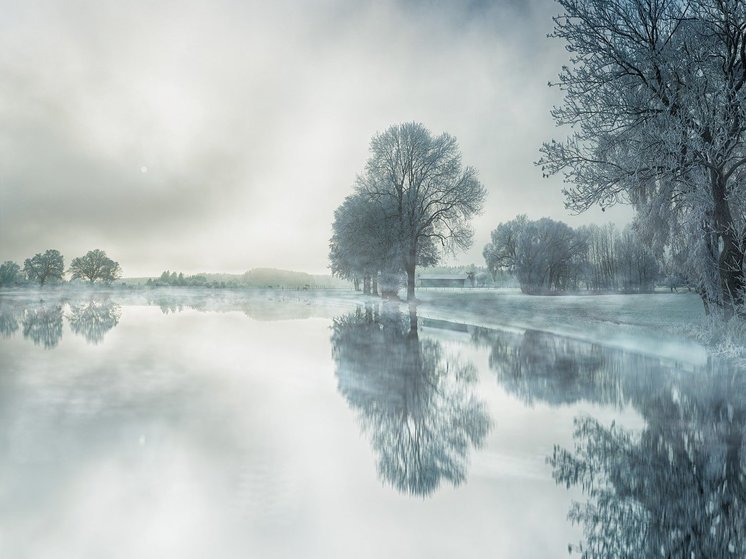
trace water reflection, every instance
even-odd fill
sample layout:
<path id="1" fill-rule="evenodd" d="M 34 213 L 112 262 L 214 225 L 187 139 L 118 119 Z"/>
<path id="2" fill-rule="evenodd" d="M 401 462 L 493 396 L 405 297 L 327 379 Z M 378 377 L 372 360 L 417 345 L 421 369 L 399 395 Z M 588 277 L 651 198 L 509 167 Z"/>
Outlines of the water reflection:
<path id="1" fill-rule="evenodd" d="M 24 338 L 30 340 L 36 345 L 49 349 L 57 347 L 63 335 L 63 319 L 66 318 L 72 332 L 83 337 L 91 344 L 100 344 L 106 333 L 118 324 L 122 307 L 106 298 L 92 298 L 85 301 L 68 302 L 62 299 L 50 301 L 22 301 L 6 299 L 0 299 L 0 337 L 9 338 L 21 331 Z M 65 314 L 65 307 L 69 309 Z"/>
<path id="2" fill-rule="evenodd" d="M 77 304 L 70 304 L 70 311 L 67 317 L 71 330 L 76 334 L 82 335 L 87 341 L 93 344 L 98 344 L 103 341 L 104 335 L 118 324 L 121 313 L 121 306 L 107 299 L 101 300 L 92 299 L 85 303 Z"/>
<path id="3" fill-rule="evenodd" d="M 746 557 L 746 460 L 744 456 L 744 429 L 746 425 L 746 383 L 743 375 L 724 367 L 711 366 L 704 378 L 682 383 L 675 388 L 644 398 L 646 405 L 639 408 L 648 424 L 639 435 L 614 426 L 606 427 L 590 417 L 576 420 L 574 451 L 556 448 L 550 461 L 556 482 L 569 486 L 579 485 L 591 499 L 587 504 L 576 504 L 570 513 L 571 520 L 584 525 L 586 540 L 582 548 L 584 556 L 608 555 L 607 550 L 624 550 L 628 556 L 697 557 Z"/>
<path id="4" fill-rule="evenodd" d="M 497 375 L 498 381 L 503 388 L 526 403 L 543 402 L 553 405 L 571 404 L 583 400 L 601 404 L 619 406 L 627 405 L 631 396 L 647 391 L 664 377 L 650 372 L 669 370 L 679 365 L 668 361 L 626 350 L 556 335 L 542 331 L 530 330 L 520 333 L 482 328 L 474 328 L 471 335 L 473 344 L 490 349 L 489 366 Z"/>
<path id="5" fill-rule="evenodd" d="M 614 425 L 606 426 L 594 417 L 579 417 L 575 419 L 574 449 L 555 448 L 549 460 L 557 484 L 580 487 L 589 499 L 570 508 L 569 518 L 584 527 L 585 541 L 573 548 L 584 557 L 746 557 L 746 459 L 744 455 L 744 431 L 746 427 L 746 375 L 731 364 L 712 360 L 706 367 L 685 369 L 674 362 L 539 332 L 516 334 L 476 329 L 472 336 L 475 343 L 490 347 L 490 364 L 502 386 L 525 401 L 559 405 L 583 399 L 591 402 L 632 406 L 646 422 L 640 433 Z"/>
<path id="6" fill-rule="evenodd" d="M 19 329 L 19 324 L 23 317 L 23 309 L 15 305 L 3 304 L 0 300 L 0 337 L 9 338 L 15 334 Z"/>
<path id="7" fill-rule="evenodd" d="M 385 304 L 362 308 L 334 320 L 331 340 L 339 391 L 359 414 L 360 425 L 368 435 L 377 458 L 377 469 L 383 480 L 402 492 L 425 496 L 434 492 L 443 479 L 455 485 L 465 480 L 470 450 L 482 444 L 490 427 L 490 422 L 485 405 L 472 393 L 477 373 L 473 365 L 460 362 L 447 355 L 438 341 L 418 337 L 416 313 L 412 310 L 407 317 L 400 313 L 397 304 Z"/>
<path id="8" fill-rule="evenodd" d="M 41 345 L 48 349 L 56 347 L 62 335 L 63 325 L 63 309 L 62 304 L 56 303 L 49 304 L 41 302 L 23 310 L 23 315 L 22 322 L 24 338 L 31 339 L 35 345 Z"/>

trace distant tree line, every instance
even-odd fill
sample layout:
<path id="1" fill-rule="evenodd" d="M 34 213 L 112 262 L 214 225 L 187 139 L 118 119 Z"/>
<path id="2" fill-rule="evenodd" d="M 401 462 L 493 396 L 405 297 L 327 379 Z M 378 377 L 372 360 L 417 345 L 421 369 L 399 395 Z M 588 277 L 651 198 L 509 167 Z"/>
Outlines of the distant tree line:
<path id="1" fill-rule="evenodd" d="M 200 287 L 215 288 L 240 287 L 236 282 L 231 282 L 211 280 L 205 275 L 201 274 L 186 276 L 182 273 L 173 272 L 166 270 L 157 279 L 148 278 L 146 285 L 150 287 L 160 287 L 164 286 L 175 287 Z"/>
<path id="2" fill-rule="evenodd" d="M 23 269 L 14 261 L 6 261 L 0 264 L 0 287 L 27 286 L 36 284 L 40 287 L 50 284 L 63 282 L 65 273 L 64 258 L 58 250 L 50 249 L 42 253 L 38 253 L 24 261 Z M 122 271 L 119 264 L 108 257 L 104 251 L 96 249 L 88 252 L 84 255 L 73 259 L 67 272 L 71 275 L 71 281 L 82 280 L 92 285 L 96 283 L 108 285 L 121 277 Z"/>
<path id="3" fill-rule="evenodd" d="M 241 288 L 266 288 L 293 289 L 330 288 L 331 278 L 315 276 L 303 272 L 299 272 L 269 268 L 255 268 L 240 274 L 210 273 L 203 273 L 192 275 L 186 275 L 182 272 L 166 270 L 157 278 L 148 278 L 144 285 L 148 287 L 184 287 L 226 289 Z"/>
<path id="4" fill-rule="evenodd" d="M 435 136 L 420 123 L 406 123 L 392 126 L 371 138 L 370 155 L 363 173 L 357 179 L 353 191 L 335 211 L 329 258 L 333 275 L 353 281 L 357 289 L 361 285 L 366 293 L 378 294 L 379 282 L 382 296 L 395 296 L 405 276 L 408 300 L 414 300 L 416 266 L 436 265 L 444 252 L 467 248 L 471 244 L 472 232 L 469 226 L 470 219 L 481 210 L 486 191 L 477 178 L 476 169 L 462 166 L 460 151 L 456 139 L 446 133 Z"/>
<path id="5" fill-rule="evenodd" d="M 488 268 L 493 275 L 501 271 L 514 274 L 518 280 L 522 291 L 529 294 L 541 294 L 557 292 L 574 292 L 584 290 L 599 292 L 652 292 L 657 282 L 663 279 L 664 263 L 660 262 L 631 226 L 619 231 L 612 225 L 599 226 L 595 225 L 573 228 L 562 222 L 546 218 L 533 221 L 522 215 L 498 226 L 491 234 L 491 242 L 485 246 L 483 253 Z M 670 279 L 672 288 L 676 282 L 684 283 L 684 278 Z"/>

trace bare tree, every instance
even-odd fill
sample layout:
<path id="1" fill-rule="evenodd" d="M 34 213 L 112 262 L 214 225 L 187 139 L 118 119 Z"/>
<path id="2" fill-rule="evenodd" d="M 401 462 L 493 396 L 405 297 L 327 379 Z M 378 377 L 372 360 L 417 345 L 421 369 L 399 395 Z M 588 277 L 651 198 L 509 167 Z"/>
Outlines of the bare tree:
<path id="1" fill-rule="evenodd" d="M 38 253 L 31 258 L 24 261 L 24 272 L 30 281 L 38 281 L 42 288 L 48 280 L 62 280 L 64 273 L 64 260 L 62 255 L 57 250 L 51 249 L 43 253 Z"/>
<path id="2" fill-rule="evenodd" d="M 435 137 L 420 123 L 406 123 L 392 126 L 382 133 L 376 134 L 371 141 L 370 156 L 363 175 L 358 178 L 357 192 L 381 208 L 392 225 L 400 250 L 401 264 L 407 274 L 407 298 L 414 301 L 415 289 L 415 269 L 427 251 L 434 265 L 444 250 L 466 249 L 471 245 L 472 232 L 469 226 L 470 219 L 481 211 L 486 193 L 473 167 L 462 167 L 460 151 L 456 139 L 446 133 Z M 436 243 L 441 247 L 439 251 L 433 251 Z"/>
<path id="3" fill-rule="evenodd" d="M 104 251 L 96 249 L 87 253 L 81 257 L 74 258 L 71 263 L 69 271 L 72 275 L 72 279 L 84 279 L 93 284 L 97 279 L 107 284 L 121 277 L 121 268 L 119 264 L 108 257 Z"/>
<path id="4" fill-rule="evenodd" d="M 651 241 L 660 247 L 685 237 L 689 243 L 689 267 L 694 271 L 705 306 L 715 305 L 726 317 L 732 315 L 743 301 L 744 208 L 739 187 L 743 179 L 746 156 L 744 137 L 746 130 L 746 3 L 738 0 L 608 0 L 558 0 L 565 13 L 555 18 L 554 36 L 565 41 L 572 60 L 560 73 L 558 85 L 565 91 L 565 102 L 552 113 L 558 125 L 571 125 L 573 130 L 567 141 L 544 144 L 540 163 L 546 174 L 562 173 L 571 186 L 565 191 L 567 207 L 580 212 L 595 204 L 606 206 L 622 200 L 633 203 Z"/>

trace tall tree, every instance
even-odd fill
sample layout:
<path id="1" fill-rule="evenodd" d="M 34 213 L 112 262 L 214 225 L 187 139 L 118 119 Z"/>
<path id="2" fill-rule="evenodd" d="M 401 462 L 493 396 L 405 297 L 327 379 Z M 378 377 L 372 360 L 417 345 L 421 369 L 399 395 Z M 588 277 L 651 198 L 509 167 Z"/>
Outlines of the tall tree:
<path id="1" fill-rule="evenodd" d="M 119 264 L 108 257 L 104 251 L 96 249 L 87 253 L 81 257 L 74 258 L 71 263 L 69 270 L 72 275 L 72 279 L 84 279 L 88 281 L 92 284 L 98 280 L 104 283 L 109 284 L 113 281 L 121 277 L 121 268 Z"/>
<path id="2" fill-rule="evenodd" d="M 442 250 L 468 249 L 472 240 L 472 232 L 469 226 L 470 219 L 481 211 L 486 193 L 473 167 L 463 167 L 459 147 L 455 138 L 446 133 L 435 137 L 420 123 L 405 123 L 392 126 L 372 138 L 369 157 L 364 174 L 358 178 L 357 191 L 370 202 L 377 204 L 391 221 L 400 251 L 401 264 L 407 275 L 407 297 L 411 302 L 415 298 L 415 268 L 425 252 L 437 262 Z M 434 251 L 437 242 L 441 250 Z"/>
<path id="3" fill-rule="evenodd" d="M 42 288 L 47 281 L 54 280 L 62 280 L 64 273 L 64 260 L 62 255 L 56 250 L 50 249 L 42 253 L 38 253 L 31 258 L 24 261 L 24 272 L 30 281 L 38 281 Z"/>
<path id="4" fill-rule="evenodd" d="M 561 71 L 558 84 L 565 93 L 564 103 L 552 111 L 556 124 L 573 126 L 568 140 L 544 144 L 540 163 L 547 174 L 562 173 L 571 186 L 565 191 L 567 207 L 580 212 L 595 204 L 606 206 L 621 200 L 632 202 L 649 231 L 650 239 L 661 246 L 682 238 L 689 239 L 689 267 L 694 271 L 705 306 L 719 308 L 727 318 L 743 303 L 744 194 L 740 192 L 746 166 L 746 103 L 746 3 L 739 0 L 607 0 L 557 0 L 565 12 L 555 19 L 554 36 L 564 40 L 571 55 L 570 64 Z"/>

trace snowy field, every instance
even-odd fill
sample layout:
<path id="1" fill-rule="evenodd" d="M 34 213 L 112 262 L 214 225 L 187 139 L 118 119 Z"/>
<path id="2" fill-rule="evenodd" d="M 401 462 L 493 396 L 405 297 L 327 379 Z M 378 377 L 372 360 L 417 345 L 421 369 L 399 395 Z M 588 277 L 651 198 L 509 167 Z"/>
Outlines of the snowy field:
<path id="1" fill-rule="evenodd" d="M 527 329 L 535 329 L 673 358 L 695 361 L 706 359 L 706 348 L 681 334 L 690 327 L 705 320 L 701 299 L 694 293 L 667 293 L 619 295 L 535 296 L 524 295 L 517 289 L 493 290 L 467 290 L 452 291 L 422 290 L 418 293 L 422 312 L 439 317 L 451 317 L 478 325 L 498 327 L 505 326 Z"/>

